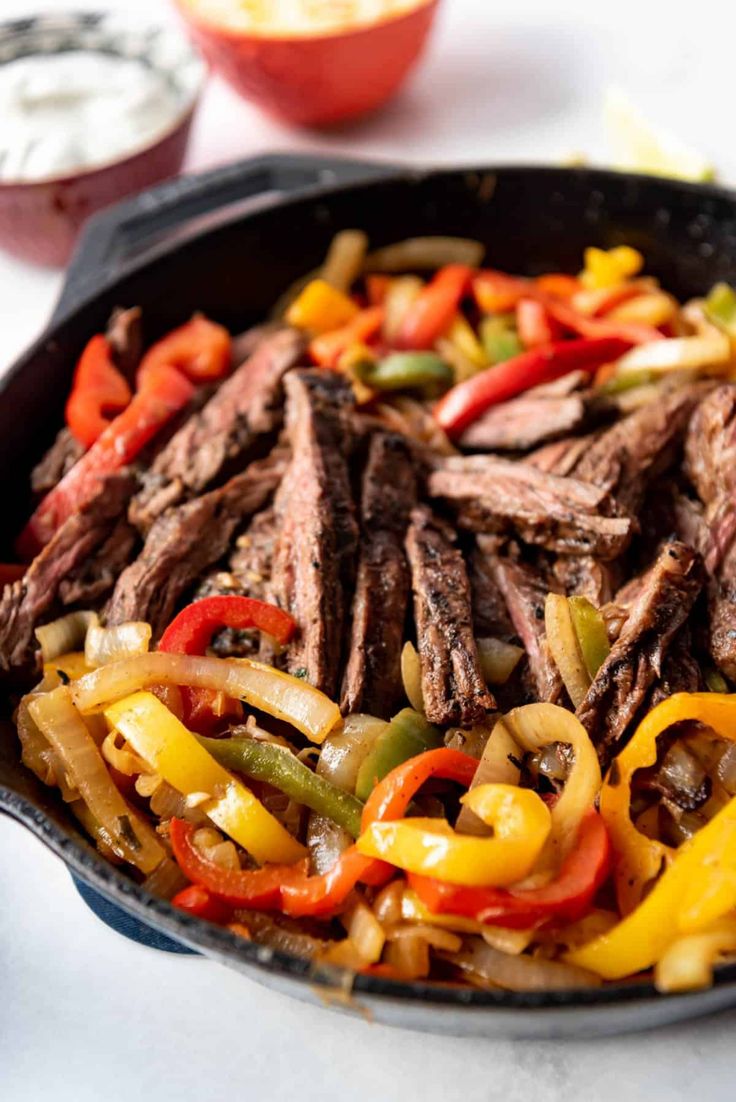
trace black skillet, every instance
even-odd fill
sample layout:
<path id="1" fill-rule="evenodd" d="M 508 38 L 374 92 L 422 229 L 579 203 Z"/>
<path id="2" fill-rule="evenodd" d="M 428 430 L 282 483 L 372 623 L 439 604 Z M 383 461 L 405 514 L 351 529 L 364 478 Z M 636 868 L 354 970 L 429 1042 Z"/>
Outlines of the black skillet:
<path id="1" fill-rule="evenodd" d="M 264 316 L 286 285 L 318 264 L 333 233 L 348 226 L 366 229 L 374 246 L 419 234 L 455 234 L 483 240 L 493 267 L 532 274 L 554 269 L 576 271 L 585 245 L 633 244 L 647 256 L 647 270 L 683 299 L 703 292 L 720 279 L 736 284 L 736 196 L 720 189 L 585 169 L 531 168 L 481 168 L 421 171 L 303 157 L 276 156 L 253 160 L 161 186 L 96 218 L 88 227 L 70 269 L 58 307 L 48 329 L 2 381 L 0 408 L 0 469 L 3 479 L 4 557 L 28 510 L 28 473 L 59 427 L 74 361 L 90 334 L 102 329 L 114 305 L 142 305 L 148 340 L 200 309 L 237 331 Z M 86 894 L 102 898 L 114 925 L 137 922 L 153 945 L 194 949 L 240 970 L 278 990 L 392 1024 L 446 1033 L 546 1037 L 593 1035 L 654 1026 L 736 1005 L 736 965 L 721 969 L 711 990 L 662 997 L 647 983 L 626 983 L 593 991 L 523 994 L 397 983 L 373 977 L 351 977 L 239 939 L 227 931 L 191 918 L 146 894 L 123 873 L 100 858 L 82 836 L 56 793 L 41 786 L 19 762 L 19 745 L 11 723 L 0 728 L 0 808 L 21 821 L 66 863 Z"/>

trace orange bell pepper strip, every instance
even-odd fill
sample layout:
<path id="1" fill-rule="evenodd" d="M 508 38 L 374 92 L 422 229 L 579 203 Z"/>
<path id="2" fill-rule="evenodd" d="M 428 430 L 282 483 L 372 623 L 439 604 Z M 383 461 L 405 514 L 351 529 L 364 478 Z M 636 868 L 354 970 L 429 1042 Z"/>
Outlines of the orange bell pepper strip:
<path id="1" fill-rule="evenodd" d="M 106 415 L 120 413 L 131 401 L 131 391 L 127 381 L 114 365 L 110 342 L 102 335 L 95 335 L 87 344 L 76 366 L 71 391 L 66 406 L 65 415 L 67 424 L 74 437 L 88 449 L 110 424 L 111 417 Z"/>
<path id="2" fill-rule="evenodd" d="M 391 283 L 391 277 L 383 274 L 370 274 L 365 277 L 365 283 L 366 293 L 369 304 L 374 306 L 383 305 L 389 288 Z"/>
<path id="3" fill-rule="evenodd" d="M 373 339 L 382 327 L 384 316 L 384 306 L 379 305 L 368 307 L 358 312 L 348 323 L 341 327 L 315 337 L 309 344 L 309 352 L 312 359 L 316 364 L 328 368 L 335 369 L 342 354 L 354 344 L 363 344 Z"/>
<path id="4" fill-rule="evenodd" d="M 443 335 L 452 323 L 463 298 L 470 290 L 473 272 L 468 266 L 453 264 L 440 269 L 420 293 L 409 309 L 401 324 L 396 344 L 403 349 L 430 349 L 437 339 Z"/>
<path id="5" fill-rule="evenodd" d="M 162 365 L 176 368 L 194 383 L 208 382 L 223 377 L 230 369 L 232 357 L 232 342 L 228 330 L 197 313 L 186 323 L 170 332 L 153 345 L 144 356 L 138 369 L 136 382 L 139 389 L 144 387 Z"/>
<path id="6" fill-rule="evenodd" d="M 568 300 L 582 289 L 582 285 L 577 277 L 562 273 L 548 273 L 536 278 L 535 283 L 536 288 L 543 294 L 550 295 L 559 299 Z"/>
<path id="7" fill-rule="evenodd" d="M 472 283 L 473 296 L 480 311 L 484 314 L 505 314 L 515 311 L 517 304 L 522 298 L 529 297 L 533 292 L 533 284 L 528 280 L 493 270 L 481 270 L 474 277 Z"/>

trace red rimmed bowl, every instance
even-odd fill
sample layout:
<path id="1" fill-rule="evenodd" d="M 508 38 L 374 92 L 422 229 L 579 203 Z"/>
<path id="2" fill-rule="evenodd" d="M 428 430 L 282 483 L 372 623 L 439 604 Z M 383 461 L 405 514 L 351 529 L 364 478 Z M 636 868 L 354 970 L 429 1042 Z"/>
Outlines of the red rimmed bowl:
<path id="1" fill-rule="evenodd" d="M 40 16 L 0 23 L 0 66 L 31 55 L 51 55 L 70 50 L 81 50 L 139 61 L 163 74 L 174 94 L 175 109 L 169 122 L 156 136 L 110 161 L 69 173 L 37 179 L 0 179 L 0 246 L 20 258 L 48 266 L 63 266 L 70 257 L 80 229 L 89 216 L 129 195 L 176 175 L 181 170 L 192 121 L 207 72 L 203 63 L 175 28 L 139 24 L 117 15 L 89 12 Z"/>
<path id="2" fill-rule="evenodd" d="M 327 126 L 371 112 L 381 106 L 397 91 L 423 52 L 440 0 L 410 0 L 406 10 L 362 22 L 359 13 L 335 29 L 249 27 L 238 15 L 235 0 L 219 3 L 212 0 L 175 0 L 192 37 L 214 69 L 243 96 L 277 118 L 302 126 Z"/>

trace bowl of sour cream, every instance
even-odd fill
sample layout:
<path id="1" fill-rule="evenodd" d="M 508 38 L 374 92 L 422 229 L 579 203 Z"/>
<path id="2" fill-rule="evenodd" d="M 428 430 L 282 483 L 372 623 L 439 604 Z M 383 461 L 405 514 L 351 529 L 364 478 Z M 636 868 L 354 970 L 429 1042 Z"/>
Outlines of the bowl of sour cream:
<path id="1" fill-rule="evenodd" d="M 79 13 L 45 15 L 0 23 L 0 245 L 22 258 L 49 265 L 62 265 L 68 259 L 81 226 L 90 215 L 128 195 L 176 175 L 181 167 L 197 103 L 206 75 L 205 66 L 176 28 L 141 24 L 119 14 Z"/>

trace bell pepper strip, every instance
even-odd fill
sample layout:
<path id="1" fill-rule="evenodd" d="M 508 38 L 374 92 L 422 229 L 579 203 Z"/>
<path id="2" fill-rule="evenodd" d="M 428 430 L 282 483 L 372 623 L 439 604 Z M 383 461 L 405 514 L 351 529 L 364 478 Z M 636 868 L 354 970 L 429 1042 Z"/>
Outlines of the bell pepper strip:
<path id="1" fill-rule="evenodd" d="M 232 908 L 221 899 L 200 885 L 194 883 L 179 891 L 171 900 L 171 904 L 186 913 L 219 924 L 225 924 L 232 918 Z"/>
<path id="2" fill-rule="evenodd" d="M 72 687 L 76 705 L 85 715 L 94 712 L 111 702 L 150 686 L 163 685 L 191 686 L 221 692 L 227 697 L 242 701 L 295 727 L 315 743 L 322 743 L 340 718 L 339 707 L 323 693 L 303 680 L 263 664 L 246 659 L 223 659 L 154 652 L 126 659 L 101 667 L 78 680 Z"/>
<path id="3" fill-rule="evenodd" d="M 358 772 L 355 791 L 358 798 L 364 800 L 369 797 L 375 785 L 395 768 L 416 755 L 441 746 L 443 737 L 442 732 L 426 720 L 424 716 L 410 708 L 406 708 L 393 717 L 389 725 L 378 737 L 369 751 Z"/>
<path id="4" fill-rule="evenodd" d="M 631 342 L 616 337 L 565 341 L 530 350 L 484 371 L 452 388 L 434 408 L 435 419 L 449 435 L 456 436 L 491 406 L 514 397 L 533 386 L 552 381 L 578 369 L 594 372 L 601 364 L 618 359 L 631 346 Z"/>
<path id="5" fill-rule="evenodd" d="M 364 855 L 384 860 L 402 869 L 467 886 L 507 886 L 520 881 L 531 871 L 550 833 L 551 817 L 548 807 L 534 791 L 505 784 L 481 784 L 462 796 L 462 802 L 494 831 L 491 837 L 458 834 L 444 819 L 409 818 L 398 821 L 374 822 L 357 840 L 357 849 Z"/>
<path id="6" fill-rule="evenodd" d="M 109 415 L 121 412 L 131 400 L 131 391 L 127 381 L 114 364 L 111 346 L 103 335 L 95 335 L 87 344 L 76 366 L 71 391 L 66 405 L 65 416 L 67 424 L 72 434 L 85 448 L 89 448 L 109 425 L 111 420 Z"/>
<path id="7" fill-rule="evenodd" d="M 596 893 L 607 877 L 610 865 L 610 846 L 607 832 L 601 817 L 591 809 L 582 820 L 576 844 L 563 863 L 557 876 L 553 881 L 539 888 L 509 890 L 491 887 L 465 887 L 409 872 L 408 880 L 410 887 L 432 914 L 465 918 L 480 923 L 515 929 L 523 929 L 551 920 L 576 921 L 590 908 Z"/>
<path id="8" fill-rule="evenodd" d="M 630 812 L 632 781 L 637 770 L 654 765 L 657 759 L 657 738 L 672 725 L 684 721 L 698 722 L 714 730 L 718 737 L 736 742 L 736 695 L 708 692 L 704 693 L 677 693 L 663 701 L 647 714 L 626 746 L 612 763 L 601 790 L 600 808 L 610 835 L 616 856 L 614 867 L 619 908 L 625 916 L 639 903 L 646 888 L 684 849 L 676 850 L 657 840 L 643 835 L 632 822 Z"/>
<path id="9" fill-rule="evenodd" d="M 139 389 L 144 388 L 156 375 L 161 366 L 174 367 L 194 383 L 209 382 L 223 377 L 229 370 L 232 360 L 232 341 L 227 329 L 197 313 L 190 321 L 172 331 L 158 341 L 147 351 L 138 369 L 136 381 Z"/>
<path id="10" fill-rule="evenodd" d="M 664 334 L 655 327 L 639 323 L 619 321 L 607 318 L 589 317 L 577 312 L 569 304 L 550 298 L 542 298 L 550 317 L 564 329 L 581 337 L 592 339 L 603 339 L 608 338 L 626 341 L 632 346 L 665 339 Z"/>
<path id="11" fill-rule="evenodd" d="M 532 348 L 550 343 L 560 338 L 561 334 L 559 325 L 552 320 L 544 304 L 539 300 L 531 298 L 524 298 L 519 300 L 516 309 L 516 322 L 519 339 L 525 348 Z"/>
<path id="12" fill-rule="evenodd" d="M 440 269 L 420 293 L 409 309 L 401 324 L 396 343 L 401 349 L 428 349 L 450 328 L 462 299 L 471 288 L 472 269 L 464 265 L 453 264 Z"/>
<path id="13" fill-rule="evenodd" d="M 515 323 L 513 315 L 501 315 L 482 318 L 479 327 L 479 331 L 484 350 L 490 365 L 502 363 L 517 356 L 524 351 L 521 341 L 515 328 Z"/>
<path id="14" fill-rule="evenodd" d="M 472 279 L 472 292 L 479 310 L 484 314 L 503 314 L 514 311 L 519 301 L 532 293 L 533 284 L 528 280 L 492 270 L 481 270 Z"/>
<path id="15" fill-rule="evenodd" d="M 736 338 L 736 291 L 726 283 L 719 283 L 714 286 L 704 302 L 704 312 L 709 320 L 727 333 L 731 337 Z"/>
<path id="16" fill-rule="evenodd" d="M 549 295 L 562 300 L 569 300 L 583 288 L 578 277 L 563 273 L 552 272 L 537 277 L 534 282 L 536 289 L 544 295 Z"/>
<path id="17" fill-rule="evenodd" d="M 371 306 L 381 306 L 385 301 L 390 286 L 392 281 L 390 276 L 379 273 L 365 275 L 365 284 L 366 294 L 368 301 Z"/>
<path id="18" fill-rule="evenodd" d="M 473 328 L 463 314 L 457 313 L 447 333 L 447 338 L 462 356 L 478 370 L 488 366 L 488 358 L 482 345 Z"/>
<path id="19" fill-rule="evenodd" d="M 354 344 L 364 344 L 374 338 L 379 332 L 383 323 L 385 311 L 382 305 L 368 307 L 356 313 L 351 320 L 342 326 L 323 333 L 313 338 L 309 345 L 309 353 L 315 364 L 335 370 L 342 355 Z"/>
<path id="20" fill-rule="evenodd" d="M 592 247 L 586 248 L 584 254 L 584 268 L 579 277 L 580 281 L 584 287 L 591 290 L 614 287 L 639 274 L 644 265 L 644 258 L 639 251 L 629 246 L 618 246 L 608 250 Z"/>
<path id="21" fill-rule="evenodd" d="M 270 784 L 294 800 L 338 824 L 355 838 L 359 835 L 363 802 L 314 772 L 288 749 L 276 744 L 260 742 L 247 738 L 221 738 L 217 739 L 200 737 L 199 742 L 213 758 L 230 771 L 241 773 L 253 779 Z"/>
<path id="22" fill-rule="evenodd" d="M 589 677 L 593 680 L 610 651 L 610 646 L 604 620 L 600 612 L 587 598 L 580 596 L 572 596 L 568 600 L 572 624 L 583 661 Z"/>
<path id="23" fill-rule="evenodd" d="M 307 330 L 317 334 L 325 333 L 346 326 L 358 313 L 360 309 L 346 293 L 334 287 L 325 280 L 318 278 L 308 283 L 287 310 L 285 320 L 294 327 Z"/>
<path id="24" fill-rule="evenodd" d="M 374 363 L 366 362 L 356 366 L 361 382 L 376 391 L 391 391 L 407 389 L 441 388 L 443 390 L 453 383 L 453 370 L 440 356 L 433 352 L 395 352 Z"/>
<path id="25" fill-rule="evenodd" d="M 608 932 L 567 953 L 565 959 L 595 972 L 604 978 L 612 980 L 635 974 L 657 963 L 673 943 L 685 936 L 703 931 L 736 908 L 736 797 L 727 803 L 706 825 L 676 851 L 670 864 L 640 904 Z M 724 717 L 723 710 L 716 708 L 713 713 L 720 722 Z M 720 726 L 717 731 L 723 737 L 724 729 Z M 662 703 L 670 704 L 674 697 Z"/>
<path id="26" fill-rule="evenodd" d="M 205 797 L 197 806 L 219 827 L 261 862 L 271 861 L 289 864 L 302 858 L 306 851 L 249 790 L 213 758 L 197 739 L 152 693 L 140 692 L 115 703 L 104 711 L 109 723 L 121 733 L 136 753 L 180 793 Z"/>
<path id="27" fill-rule="evenodd" d="M 92 446 L 43 499 L 23 530 L 17 542 L 18 554 L 25 558 L 32 558 L 50 539 L 61 524 L 85 505 L 98 493 L 104 477 L 130 463 L 163 426 L 188 403 L 194 392 L 194 387 L 178 370 L 164 365 L 160 367 L 145 388 L 134 395 L 129 405 L 104 430 Z"/>

